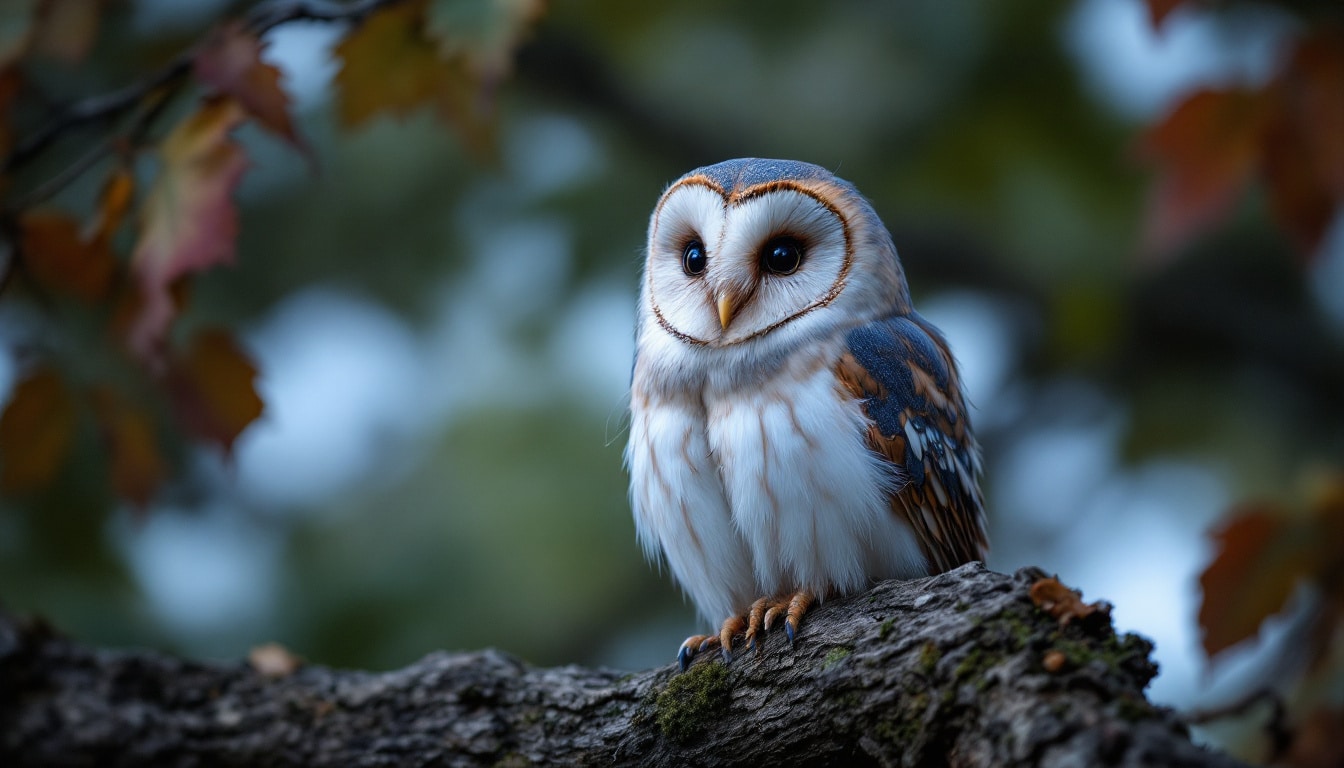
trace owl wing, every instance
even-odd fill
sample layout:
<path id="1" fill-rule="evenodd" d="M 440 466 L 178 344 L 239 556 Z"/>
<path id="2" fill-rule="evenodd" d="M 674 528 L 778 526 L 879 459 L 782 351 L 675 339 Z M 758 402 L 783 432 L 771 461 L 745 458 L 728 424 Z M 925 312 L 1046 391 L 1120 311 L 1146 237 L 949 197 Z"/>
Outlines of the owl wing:
<path id="1" fill-rule="evenodd" d="M 887 318 L 850 330 L 845 337 L 846 348 L 836 371 L 849 391 L 860 400 L 870 422 L 866 439 L 871 449 L 897 467 L 900 484 L 890 497 L 891 510 L 913 530 L 934 574 L 944 572 L 970 560 L 984 560 L 987 550 L 983 502 L 978 481 L 980 470 L 979 448 L 970 430 L 967 407 L 952 354 L 940 333 L 924 319 L 913 313 Z"/>

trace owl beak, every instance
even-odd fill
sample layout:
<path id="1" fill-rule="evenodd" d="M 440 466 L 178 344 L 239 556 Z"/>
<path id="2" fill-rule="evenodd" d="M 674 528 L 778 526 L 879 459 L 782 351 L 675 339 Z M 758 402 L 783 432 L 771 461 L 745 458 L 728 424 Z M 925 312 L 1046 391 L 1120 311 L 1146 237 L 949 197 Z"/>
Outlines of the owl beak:
<path id="1" fill-rule="evenodd" d="M 718 297 L 717 308 L 722 330 L 726 330 L 736 311 L 736 307 L 730 294 L 725 294 Z"/>

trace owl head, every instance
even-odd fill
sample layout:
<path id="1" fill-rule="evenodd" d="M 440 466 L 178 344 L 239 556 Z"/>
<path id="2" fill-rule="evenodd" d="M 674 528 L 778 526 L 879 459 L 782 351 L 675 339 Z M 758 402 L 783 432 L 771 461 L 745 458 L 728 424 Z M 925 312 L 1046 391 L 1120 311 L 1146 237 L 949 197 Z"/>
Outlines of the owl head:
<path id="1" fill-rule="evenodd" d="M 852 185 L 818 166 L 796 161 L 749 158 L 731 160 L 693 170 L 670 185 L 658 201 L 651 217 L 641 298 L 639 346 L 688 349 L 719 358 L 730 352 L 757 360 L 772 352 L 782 355 L 799 344 L 881 316 L 909 311 L 909 292 L 891 237 L 869 204 Z"/>

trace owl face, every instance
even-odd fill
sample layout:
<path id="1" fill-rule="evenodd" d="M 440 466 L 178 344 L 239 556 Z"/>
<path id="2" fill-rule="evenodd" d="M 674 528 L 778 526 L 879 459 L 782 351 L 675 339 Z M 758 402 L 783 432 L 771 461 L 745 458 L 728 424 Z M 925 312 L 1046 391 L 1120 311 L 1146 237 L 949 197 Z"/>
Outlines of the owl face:
<path id="1" fill-rule="evenodd" d="M 658 331 L 683 344 L 708 350 L 786 345 L 908 305 L 908 294 L 891 239 L 869 205 L 852 186 L 819 167 L 792 161 L 743 159 L 697 169 L 670 185 L 652 215 L 645 269 L 644 310 Z"/>

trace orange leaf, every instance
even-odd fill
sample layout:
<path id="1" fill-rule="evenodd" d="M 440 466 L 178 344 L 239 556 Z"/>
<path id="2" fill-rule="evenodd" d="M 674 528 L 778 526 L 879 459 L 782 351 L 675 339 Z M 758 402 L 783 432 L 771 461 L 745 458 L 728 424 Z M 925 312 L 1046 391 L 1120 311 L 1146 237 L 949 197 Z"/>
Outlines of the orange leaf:
<path id="1" fill-rule="evenodd" d="M 231 99 L 216 98 L 206 101 L 197 112 L 180 122 L 165 140 L 160 152 L 162 166 L 144 205 L 141 232 L 132 257 L 131 268 L 140 290 L 142 304 L 129 332 L 131 348 L 144 360 L 157 360 L 163 339 L 176 311 L 169 287 L 181 277 L 233 260 L 238 220 L 232 195 L 248 163 L 245 154 L 228 134 L 245 119 L 239 104 Z"/>
<path id="2" fill-rule="evenodd" d="M 32 30 L 31 49 L 40 54 L 74 64 L 83 60 L 90 51 L 97 36 L 102 0 L 41 0 L 38 7 L 36 22 Z"/>
<path id="3" fill-rule="evenodd" d="M 24 213 L 20 220 L 20 246 L 24 265 L 29 275 L 47 290 L 66 293 L 88 302 L 98 301 L 107 294 L 116 266 L 115 258 L 105 238 L 86 239 L 81 235 L 79 223 L 66 214 L 48 210 L 37 210 Z"/>
<path id="4" fill-rule="evenodd" d="M 219 93 L 233 98 L 265 127 L 298 148 L 303 149 L 303 143 L 296 131 L 289 113 L 289 97 L 280 86 L 280 73 L 277 68 L 262 61 L 260 56 L 264 46 L 255 34 L 248 33 L 240 23 L 234 22 L 217 29 L 194 59 L 196 77 Z"/>
<path id="5" fill-rule="evenodd" d="M 1159 168 L 1159 178 L 1150 197 L 1146 221 L 1146 241 L 1149 251 L 1166 255 L 1223 216 L 1252 179 L 1257 170 L 1268 111 L 1267 100 L 1263 93 L 1247 90 L 1202 90 L 1185 99 L 1168 117 L 1147 131 L 1140 141 L 1140 153 Z"/>
<path id="6" fill-rule="evenodd" d="M 1110 615 L 1111 607 L 1107 602 L 1084 603 L 1081 599 L 1081 593 L 1064 585 L 1055 577 L 1040 578 L 1029 588 L 1029 596 L 1037 607 L 1045 611 L 1055 618 L 1062 627 L 1076 620 L 1087 621 L 1095 615 L 1104 618 Z"/>
<path id="7" fill-rule="evenodd" d="M 229 334 L 222 331 L 206 331 L 197 336 L 185 354 L 173 361 L 169 370 L 167 381 L 179 420 L 199 437 L 219 443 L 228 453 L 239 434 L 262 413 L 264 406 L 254 387 L 256 367 Z"/>
<path id="8" fill-rule="evenodd" d="M 409 0 L 383 9 L 373 14 L 336 47 L 336 54 L 343 64 L 335 79 L 339 93 L 339 117 L 346 127 L 355 127 L 383 110 L 403 117 L 414 109 L 438 100 L 442 84 L 455 77 L 448 64 L 440 58 L 436 47 L 425 35 L 425 0 Z"/>
<path id="9" fill-rule="evenodd" d="M 0 487 L 9 492 L 28 491 L 49 486 L 63 465 L 71 447 L 76 415 L 73 401 L 62 379 L 53 369 L 43 367 L 35 371 L 16 386 L 12 398 L 0 416 Z"/>
<path id="10" fill-rule="evenodd" d="M 1200 577 L 1203 599 L 1199 614 L 1203 646 L 1209 658 L 1257 633 L 1263 620 L 1281 610 L 1299 581 L 1314 574 L 1316 555 L 1313 527 L 1294 521 L 1273 505 L 1245 506 L 1214 535 L 1216 556 Z"/>
<path id="11" fill-rule="evenodd" d="M 165 463 L 160 453 L 151 418 L 144 409 L 132 403 L 110 387 L 98 387 L 90 393 L 93 407 L 110 455 L 111 483 L 117 494 L 142 508 L 146 506 L 165 477 Z"/>
<path id="12" fill-rule="evenodd" d="M 113 237 L 129 210 L 133 201 L 135 187 L 133 174 L 127 166 L 119 165 L 106 180 L 100 194 L 96 214 L 86 227 L 84 236 L 86 240 L 100 240 L 109 241 Z"/>

